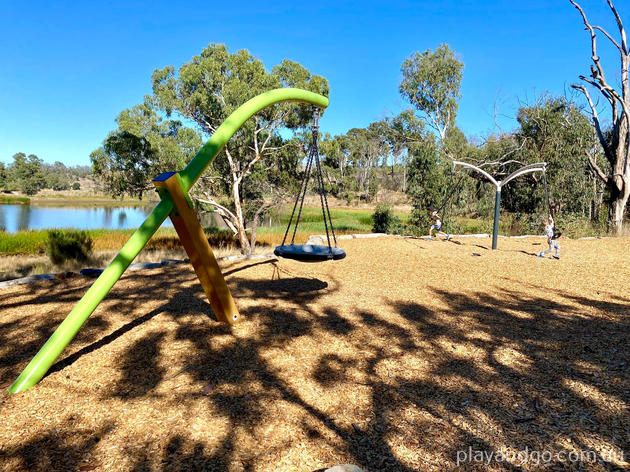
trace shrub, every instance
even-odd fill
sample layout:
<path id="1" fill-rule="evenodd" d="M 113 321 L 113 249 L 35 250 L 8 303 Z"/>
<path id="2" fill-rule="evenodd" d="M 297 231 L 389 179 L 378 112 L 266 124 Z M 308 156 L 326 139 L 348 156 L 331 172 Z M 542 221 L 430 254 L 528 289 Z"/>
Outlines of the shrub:
<path id="1" fill-rule="evenodd" d="M 351 205 L 354 203 L 355 197 L 354 193 L 349 191 L 345 191 L 347 192 L 342 192 L 344 193 L 339 196 L 344 200 L 345 200 L 346 204 Z"/>
<path id="2" fill-rule="evenodd" d="M 19 197 L 0 195 L 0 203 L 9 204 L 26 204 L 26 205 L 30 204 L 30 199 L 27 197 Z"/>
<path id="3" fill-rule="evenodd" d="M 80 188 L 80 183 L 78 182 L 74 182 L 72 185 L 72 190 L 76 190 L 74 191 L 80 190 L 81 186 Z"/>
<path id="4" fill-rule="evenodd" d="M 209 244 L 212 249 L 225 248 L 230 248 L 236 246 L 237 242 L 232 231 L 225 229 L 220 229 L 216 227 L 208 227 L 204 228 L 204 232 L 208 240 Z"/>
<path id="5" fill-rule="evenodd" d="M 587 218 L 572 214 L 560 214 L 555 216 L 555 226 L 562 231 L 563 236 L 571 238 L 590 237 L 600 236 L 606 234 L 605 226 L 592 222 Z"/>
<path id="6" fill-rule="evenodd" d="M 430 218 L 429 213 L 426 208 L 414 207 L 411 212 L 410 225 L 416 228 L 417 234 L 427 234 L 428 228 L 432 223 Z"/>
<path id="7" fill-rule="evenodd" d="M 91 236 L 87 231 L 77 230 L 71 230 L 53 229 L 48 231 L 48 237 L 46 245 L 46 251 L 52 263 L 58 265 L 69 259 L 77 260 L 82 262 L 87 260 L 92 251 L 93 243 Z"/>
<path id="8" fill-rule="evenodd" d="M 398 217 L 394 215 L 389 206 L 381 204 L 376 207 L 374 214 L 372 215 L 373 223 L 372 233 L 392 233 L 400 230 L 401 227 L 401 223 Z"/>
<path id="9" fill-rule="evenodd" d="M 449 219 L 443 228 L 447 233 L 458 234 L 480 234 L 482 233 L 491 234 L 493 229 L 493 220 L 477 218 L 458 217 Z"/>

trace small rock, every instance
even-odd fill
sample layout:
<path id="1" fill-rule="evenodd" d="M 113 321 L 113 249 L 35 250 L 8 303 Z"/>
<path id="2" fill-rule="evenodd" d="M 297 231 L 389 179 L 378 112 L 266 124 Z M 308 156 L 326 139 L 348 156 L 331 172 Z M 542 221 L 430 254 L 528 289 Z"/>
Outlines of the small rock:
<path id="1" fill-rule="evenodd" d="M 85 268 L 87 269 L 82 269 L 80 272 L 81 275 L 88 277 L 95 278 L 99 276 L 103 271 L 103 269 L 95 268 Z"/>
<path id="2" fill-rule="evenodd" d="M 343 465 L 339 465 L 326 469 L 325 472 L 364 472 L 363 469 L 362 469 L 355 465 L 349 464 L 341 464 Z"/>
<path id="3" fill-rule="evenodd" d="M 133 271 L 145 269 L 151 269 L 155 268 L 162 267 L 162 263 L 144 262 L 138 262 L 140 263 L 135 263 L 131 264 L 128 268 L 129 271 Z"/>
<path id="4" fill-rule="evenodd" d="M 322 245 L 327 244 L 327 241 L 325 236 L 314 235 L 310 236 L 306 244 L 309 245 Z"/>
<path id="5" fill-rule="evenodd" d="M 388 235 L 385 233 L 361 233 L 359 234 L 352 234 L 353 238 L 363 239 L 364 238 L 375 238 L 384 237 Z"/>
<path id="6" fill-rule="evenodd" d="M 175 259 L 165 259 L 161 261 L 161 265 L 180 264 L 184 263 L 186 261 Z"/>
<path id="7" fill-rule="evenodd" d="M 38 275 L 33 275 L 22 278 L 9 280 L 0 282 L 0 288 L 8 287 L 14 285 L 27 284 L 43 280 L 51 280 L 56 278 L 55 274 L 36 274 Z"/>

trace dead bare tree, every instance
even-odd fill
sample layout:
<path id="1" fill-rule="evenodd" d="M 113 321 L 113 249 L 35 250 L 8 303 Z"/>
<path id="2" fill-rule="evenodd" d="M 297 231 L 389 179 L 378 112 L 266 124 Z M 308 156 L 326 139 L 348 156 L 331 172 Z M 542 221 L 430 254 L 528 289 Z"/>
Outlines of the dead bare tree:
<path id="1" fill-rule="evenodd" d="M 591 39 L 591 71 L 590 78 L 580 74 L 579 79 L 593 87 L 607 100 L 611 108 L 611 127 L 610 132 L 606 132 L 602 128 L 596 106 L 587 88 L 581 84 L 574 84 L 570 86 L 583 93 L 590 107 L 593 123 L 606 158 L 610 165 L 610 172 L 604 172 L 593 159 L 592 155 L 588 154 L 588 162 L 593 171 L 605 184 L 611 192 L 612 203 L 609 213 L 609 218 L 615 225 L 617 234 L 621 234 L 623 227 L 623 218 L 628 200 L 630 196 L 630 169 L 628 156 L 630 151 L 630 135 L 629 131 L 630 115 L 630 51 L 628 47 L 625 30 L 620 17 L 611 0 L 606 1 L 616 21 L 619 32 L 619 41 L 601 27 L 591 25 L 580 5 L 573 0 L 569 0 L 581 14 L 585 27 L 589 31 Z M 620 53 L 621 71 L 621 92 L 612 87 L 606 79 L 597 49 L 597 35 L 596 31 L 602 33 Z"/>

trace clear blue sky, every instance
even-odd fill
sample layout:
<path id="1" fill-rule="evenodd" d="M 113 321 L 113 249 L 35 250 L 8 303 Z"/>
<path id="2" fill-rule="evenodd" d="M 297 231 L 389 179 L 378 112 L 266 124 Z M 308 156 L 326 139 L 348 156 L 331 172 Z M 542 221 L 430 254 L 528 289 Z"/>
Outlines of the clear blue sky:
<path id="1" fill-rule="evenodd" d="M 15 152 L 35 153 L 46 162 L 61 161 L 68 165 L 89 165 L 89 155 L 115 126 L 114 120 L 119 112 L 141 102 L 144 95 L 151 92 L 150 75 L 155 68 L 186 63 L 209 43 L 225 43 L 231 52 L 246 48 L 270 68 L 285 58 L 297 61 L 314 73 L 328 78 L 331 87 L 330 106 L 321 124 L 323 131 L 339 134 L 401 111 L 406 105 L 398 93 L 401 63 L 413 52 L 431 49 L 446 41 L 465 64 L 457 123 L 467 136 L 485 136 L 494 130 L 493 105 L 498 102 L 502 128 L 507 131 L 516 127 L 514 117 L 519 103 L 531 103 L 542 93 L 564 94 L 580 73 L 589 74 L 590 41 L 577 11 L 567 0 L 487 1 L 458 0 L 353 2 L 333 1 L 299 2 L 181 2 L 155 0 L 150 2 L 124 1 L 81 2 L 61 1 L 1 2 L 0 18 L 0 161 L 10 163 Z M 617 32 L 605 0 L 584 0 L 580 2 L 593 23 Z M 604 37 L 599 40 L 610 80 L 619 75 L 618 56 L 604 50 Z M 626 27 L 630 30 L 630 1 L 614 0 Z"/>

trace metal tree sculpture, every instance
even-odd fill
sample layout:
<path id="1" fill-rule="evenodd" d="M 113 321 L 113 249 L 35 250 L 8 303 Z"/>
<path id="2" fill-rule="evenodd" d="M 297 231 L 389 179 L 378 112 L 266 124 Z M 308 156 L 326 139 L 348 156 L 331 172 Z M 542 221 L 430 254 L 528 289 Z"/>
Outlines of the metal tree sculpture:
<path id="1" fill-rule="evenodd" d="M 457 165 L 461 165 L 462 167 L 474 169 L 482 174 L 496 186 L 495 208 L 494 215 L 493 235 L 492 246 L 493 250 L 497 248 L 498 228 L 499 222 L 500 206 L 501 188 L 515 178 L 525 174 L 538 171 L 545 172 L 546 163 L 544 162 L 536 163 L 525 166 L 521 168 L 509 175 L 503 180 L 498 181 L 488 173 L 482 169 L 471 164 L 460 161 L 453 161 L 454 168 Z"/>

